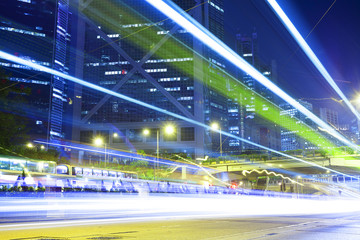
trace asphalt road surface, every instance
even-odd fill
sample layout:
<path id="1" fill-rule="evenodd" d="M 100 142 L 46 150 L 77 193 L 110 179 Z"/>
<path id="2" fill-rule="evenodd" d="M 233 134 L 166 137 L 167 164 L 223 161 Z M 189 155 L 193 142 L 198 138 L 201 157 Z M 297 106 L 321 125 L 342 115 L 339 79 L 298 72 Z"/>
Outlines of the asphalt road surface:
<path id="1" fill-rule="evenodd" d="M 318 199 L 300 199 L 271 197 L 237 196 L 160 195 L 149 196 L 133 195 L 112 196 L 95 194 L 86 196 L 76 195 L 65 197 L 51 197 L 42 199 L 34 198 L 8 198 L 0 199 L 0 239 L 23 240 L 38 240 L 119 239 L 292 239 L 339 239 L 343 240 L 352 239 L 360 239 L 360 201 L 356 199 L 324 198 Z"/>
<path id="2" fill-rule="evenodd" d="M 56 221 L 56 226 L 49 224 L 55 222 L 33 222 L 31 227 L 25 223 L 17 223 L 1 229 L 0 236 L 1 239 L 22 240 L 59 240 L 72 239 L 77 240 L 84 239 L 88 240 L 97 239 L 181 239 L 295 239 L 324 239 L 328 240 L 337 239 L 349 240 L 354 239 L 360 239 L 360 217 L 359 213 L 335 214 L 311 216 L 265 216 L 233 218 L 219 217 L 177 220 L 175 216 L 170 216 L 158 218 L 151 218 L 137 222 L 127 222 L 112 224 L 108 222 L 103 222 L 77 225 L 75 221 L 72 224 L 71 221 Z"/>

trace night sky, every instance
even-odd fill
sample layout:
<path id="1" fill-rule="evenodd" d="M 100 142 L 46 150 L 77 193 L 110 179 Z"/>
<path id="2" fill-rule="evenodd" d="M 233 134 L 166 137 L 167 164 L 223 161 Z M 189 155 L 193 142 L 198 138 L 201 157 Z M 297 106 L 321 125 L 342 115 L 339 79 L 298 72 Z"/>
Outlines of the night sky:
<path id="1" fill-rule="evenodd" d="M 278 66 L 278 86 L 295 98 L 304 98 L 312 103 L 316 107 L 325 106 L 337 110 L 342 117 L 340 121 L 345 122 L 354 117 L 346 107 L 331 100 L 319 100 L 319 98 L 339 98 L 326 81 L 318 72 L 290 35 L 267 5 L 264 0 L 225 0 L 225 18 L 226 42 L 233 48 L 236 30 L 242 33 L 251 34 L 255 28 L 258 34 L 258 40 L 260 56 L 265 63 L 270 63 L 270 59 L 275 59 Z M 360 92 L 360 0 L 337 0 L 326 15 L 309 36 L 306 40 L 312 49 L 349 100 L 356 98 L 356 91 Z M 303 37 L 307 36 L 312 29 L 335 0 L 278 0 L 278 2 Z"/>

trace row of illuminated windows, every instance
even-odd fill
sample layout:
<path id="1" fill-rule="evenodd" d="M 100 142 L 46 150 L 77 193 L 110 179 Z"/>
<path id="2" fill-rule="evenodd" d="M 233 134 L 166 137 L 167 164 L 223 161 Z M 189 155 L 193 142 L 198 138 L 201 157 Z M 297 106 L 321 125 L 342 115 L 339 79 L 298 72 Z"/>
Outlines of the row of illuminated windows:
<path id="1" fill-rule="evenodd" d="M 148 26 L 163 25 L 163 22 L 160 22 L 155 24 L 153 23 L 145 23 L 131 24 L 123 25 L 120 27 L 125 28 L 139 27 Z"/>
<path id="2" fill-rule="evenodd" d="M 225 68 L 225 65 L 215 60 L 216 59 L 209 58 L 210 61 L 215 64 L 224 68 Z"/>
<path id="3" fill-rule="evenodd" d="M 158 30 L 157 35 L 165 35 L 169 33 L 169 31 L 168 31 L 162 30 L 164 31 L 159 31 Z M 188 31 L 184 29 L 180 29 L 182 30 L 179 30 L 176 32 L 181 33 L 187 33 Z"/>
<path id="4" fill-rule="evenodd" d="M 186 101 L 193 100 L 193 96 L 184 96 L 179 98 L 176 100 L 182 101 Z"/>
<path id="5" fill-rule="evenodd" d="M 160 78 L 159 77 L 158 82 L 166 82 L 175 81 L 179 81 L 182 79 L 179 77 L 173 77 L 171 78 Z"/>
<path id="6" fill-rule="evenodd" d="M 126 82 L 129 83 L 133 83 L 131 84 L 140 83 L 147 83 L 147 80 L 145 79 L 136 79 L 138 80 L 134 79 L 136 80 L 130 80 Z"/>
<path id="7" fill-rule="evenodd" d="M 145 79 L 140 79 L 136 80 L 129 80 L 126 82 L 132 84 L 141 83 L 145 83 L 148 81 Z M 117 83 L 118 82 L 113 80 L 111 81 L 100 81 L 99 84 L 102 85 L 113 85 Z"/>
<path id="8" fill-rule="evenodd" d="M 156 59 L 148 60 L 144 63 L 158 63 L 175 62 L 180 62 L 189 61 L 193 61 L 193 58 L 174 58 L 170 59 Z M 90 63 L 86 63 L 86 66 L 96 66 L 121 65 L 125 65 L 130 63 L 127 61 L 115 61 L 117 62 L 112 62 L 96 63 L 98 62 Z M 140 62 L 138 59 L 136 62 Z"/>
<path id="9" fill-rule="evenodd" d="M 86 66 L 95 66 L 93 67 L 100 66 L 116 65 L 120 64 L 119 65 L 129 64 L 129 62 L 127 61 L 116 61 L 118 62 L 113 62 L 97 63 L 87 63 Z"/>
<path id="10" fill-rule="evenodd" d="M 170 62 L 178 62 L 189 61 L 193 61 L 193 58 L 175 58 L 171 59 L 156 59 L 148 60 L 144 63 L 155 63 Z"/>
<path id="11" fill-rule="evenodd" d="M 159 69 L 145 69 L 145 71 L 149 73 L 158 72 L 167 72 L 167 68 L 161 68 Z"/>
<path id="12" fill-rule="evenodd" d="M 123 75 L 127 74 L 127 70 L 123 70 L 125 69 L 118 71 L 105 71 L 105 73 L 103 74 L 108 75 Z"/>
<path id="13" fill-rule="evenodd" d="M 127 70 L 123 70 L 125 69 L 118 71 L 105 71 L 104 74 L 107 75 L 124 75 L 128 73 Z M 167 72 L 167 68 L 160 68 L 158 69 L 145 69 L 145 71 L 149 73 L 162 72 Z"/>
<path id="14" fill-rule="evenodd" d="M 9 80 L 12 81 L 20 82 L 29 83 L 44 85 L 48 85 L 51 83 L 46 81 L 32 80 L 26 79 L 24 78 L 10 77 Z"/>
<path id="15" fill-rule="evenodd" d="M 212 103 L 211 101 L 210 106 L 220 109 L 224 109 L 224 106 L 217 104 L 213 102 Z"/>
<path id="16" fill-rule="evenodd" d="M 179 91 L 182 89 L 179 87 L 172 87 L 168 88 L 165 88 L 165 90 L 171 92 L 175 91 Z M 150 92 L 154 92 L 159 91 L 155 88 L 151 88 L 147 90 Z"/>
<path id="17" fill-rule="evenodd" d="M 6 31 L 19 33 L 27 35 L 37 36 L 41 37 L 45 37 L 47 36 L 43 33 L 41 33 L 30 31 L 25 30 L 21 29 L 17 29 L 12 27 L 8 27 L 0 26 L 0 30 Z"/>
<path id="18" fill-rule="evenodd" d="M 215 4 L 211 1 L 209 1 L 210 6 L 214 7 L 216 9 L 221 12 L 224 12 L 224 9 L 220 8 L 219 6 Z"/>
<path id="19" fill-rule="evenodd" d="M 11 67 L 23 69 L 32 69 L 29 67 L 24 65 L 14 64 L 10 63 L 0 62 L 0 66 L 9 67 Z M 37 61 L 32 59 L 30 61 L 37 64 L 45 66 L 50 66 L 50 63 L 48 62 Z M 29 60 L 28 58 L 24 58 L 24 59 Z M 35 68 L 34 70 L 36 70 Z"/>
<path id="20" fill-rule="evenodd" d="M 119 34 L 108 34 L 107 37 L 112 38 L 116 38 L 120 36 Z M 102 37 L 99 35 L 98 34 L 97 39 L 100 39 Z"/>

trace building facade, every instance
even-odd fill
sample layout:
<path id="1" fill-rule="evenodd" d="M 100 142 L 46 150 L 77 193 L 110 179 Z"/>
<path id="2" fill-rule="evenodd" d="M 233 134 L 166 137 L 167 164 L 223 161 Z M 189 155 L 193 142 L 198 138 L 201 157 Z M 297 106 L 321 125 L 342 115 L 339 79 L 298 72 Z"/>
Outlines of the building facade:
<path id="1" fill-rule="evenodd" d="M 206 48 L 189 33 L 177 26 L 171 21 L 164 21 L 165 17 L 143 1 L 136 0 L 126 1 L 110 1 L 106 4 L 101 1 L 95 0 L 83 9 L 83 49 L 87 53 L 84 57 L 82 77 L 88 81 L 160 108 L 206 124 L 217 121 L 223 129 L 227 129 L 227 98 L 210 89 L 211 81 L 209 76 L 219 70 L 212 66 L 221 64 L 219 58 Z M 219 135 L 166 114 L 153 110 L 144 108 L 136 104 L 91 90 L 79 87 L 74 103 L 77 110 L 74 117 L 76 128 L 73 132 L 73 140 L 92 144 L 95 137 L 101 137 L 108 146 L 118 149 L 133 151 L 143 150 L 147 153 L 155 154 L 157 145 L 160 145 L 160 153 L 184 153 L 196 158 L 219 152 Z M 204 0 L 172 1 L 187 12 L 222 40 L 224 36 L 223 27 L 223 4 L 222 0 L 205 1 Z M 164 128 L 171 124 L 176 130 L 171 136 L 166 134 Z M 144 129 L 148 129 L 149 135 L 142 134 Z"/>
<path id="2" fill-rule="evenodd" d="M 285 118 L 289 117 L 296 120 L 292 121 L 293 126 L 289 126 L 289 129 L 282 127 L 281 130 L 281 151 L 298 150 L 302 150 L 311 148 L 315 147 L 308 141 L 300 136 L 304 136 L 305 132 L 301 132 L 301 128 L 299 126 L 306 124 L 311 125 L 310 120 L 303 114 L 288 103 L 280 104 L 280 106 L 283 110 L 280 113 L 280 122 L 281 126 L 287 126 L 288 122 Z M 313 108 L 311 103 L 305 101 L 299 100 L 302 105 L 310 111 L 312 111 Z M 288 130 L 292 128 L 294 130 Z"/>
<path id="3" fill-rule="evenodd" d="M 335 111 L 331 109 L 327 108 L 320 108 L 320 119 L 321 119 L 325 122 L 326 122 L 331 125 L 331 126 L 335 128 L 339 128 L 338 116 L 338 112 Z"/>
<path id="4" fill-rule="evenodd" d="M 279 129 L 276 122 L 272 122 L 261 117 L 261 112 L 267 112 L 271 104 L 259 104 L 259 98 L 265 99 L 270 102 L 274 102 L 274 94 L 246 73 L 238 70 L 237 76 L 251 93 L 246 96 L 240 94 L 238 98 L 238 102 L 229 100 L 230 107 L 229 108 L 229 131 L 232 131 L 240 137 L 258 144 L 274 149 L 280 150 Z M 276 76 L 276 64 L 273 60 L 270 65 L 263 64 L 259 57 L 258 43 L 257 40 L 258 36 L 255 31 L 250 35 L 242 34 L 240 33 L 236 34 L 236 52 L 250 64 L 263 74 L 264 76 L 273 81 L 276 81 L 275 76 Z M 236 140 L 229 140 L 229 150 L 232 152 L 242 152 L 250 150 L 259 150 L 259 148 L 249 144 Z"/>
<path id="5" fill-rule="evenodd" d="M 69 7 L 69 0 L 60 0 L 56 1 L 52 0 L 4 0 L 0 2 L 0 42 L 1 50 L 19 57 L 62 72 L 67 73 L 68 69 L 69 46 L 71 37 L 70 32 L 70 22 L 71 13 Z M 27 94 L 21 94 L 25 100 L 18 108 L 21 108 L 22 117 L 27 118 L 29 133 L 31 138 L 58 142 L 65 137 L 63 116 L 68 99 L 66 91 L 65 80 L 45 74 L 21 65 L 1 60 L 0 65 L 6 72 L 9 76 L 9 81 L 20 88 L 26 90 Z"/>

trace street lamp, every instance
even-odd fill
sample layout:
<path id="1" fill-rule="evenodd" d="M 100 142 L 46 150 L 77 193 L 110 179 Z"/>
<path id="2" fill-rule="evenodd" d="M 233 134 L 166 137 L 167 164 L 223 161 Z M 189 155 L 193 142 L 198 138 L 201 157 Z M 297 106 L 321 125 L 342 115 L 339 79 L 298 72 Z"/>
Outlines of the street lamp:
<path id="1" fill-rule="evenodd" d="M 159 164 L 159 148 L 160 130 L 158 129 L 156 129 L 157 137 L 156 158 L 156 163 L 154 165 L 154 179 L 155 181 L 156 172 L 156 168 Z M 166 135 L 170 135 L 175 133 L 175 128 L 174 126 L 169 124 L 164 127 L 165 133 Z M 148 129 L 144 129 L 143 131 L 143 135 L 146 136 L 150 135 L 150 130 Z"/>
<path id="2" fill-rule="evenodd" d="M 157 129 L 157 149 L 156 151 L 157 155 L 157 159 L 154 165 L 154 182 L 156 179 L 156 165 L 158 161 L 159 155 L 159 129 Z M 150 135 L 150 131 L 149 129 L 145 129 L 143 130 L 143 134 L 146 138 L 146 136 Z"/>
<path id="3" fill-rule="evenodd" d="M 170 125 L 166 125 L 168 126 L 165 126 L 165 133 L 169 135 L 173 134 L 175 131 L 175 130 L 174 126 Z"/>
<path id="4" fill-rule="evenodd" d="M 33 148 L 35 146 L 31 143 L 28 143 L 26 146 L 29 148 Z"/>
<path id="5" fill-rule="evenodd" d="M 143 132 L 144 135 L 147 136 L 150 134 L 150 130 L 148 129 L 144 129 Z"/>
<path id="6" fill-rule="evenodd" d="M 98 137 L 94 139 L 94 143 L 96 146 L 100 146 L 104 145 L 104 156 L 105 168 L 106 166 L 107 157 L 106 155 L 107 145 L 102 138 Z"/>
<path id="7" fill-rule="evenodd" d="M 215 122 L 211 124 L 211 128 L 214 132 L 215 131 L 219 130 L 220 138 L 220 155 L 222 158 L 222 152 L 223 154 L 222 147 L 222 138 L 221 129 L 220 125 L 216 122 Z"/>

